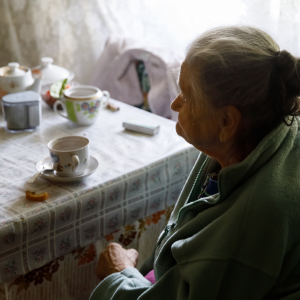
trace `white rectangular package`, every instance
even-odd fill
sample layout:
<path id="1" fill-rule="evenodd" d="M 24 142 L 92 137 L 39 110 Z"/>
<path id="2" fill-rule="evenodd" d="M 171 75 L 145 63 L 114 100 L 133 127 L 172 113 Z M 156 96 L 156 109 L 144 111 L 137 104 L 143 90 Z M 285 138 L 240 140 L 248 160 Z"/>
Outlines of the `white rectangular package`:
<path id="1" fill-rule="evenodd" d="M 129 121 L 125 121 L 124 123 L 123 121 L 123 127 L 129 130 L 130 130 L 147 134 L 152 135 L 158 134 L 160 126 L 158 125 L 141 124 L 141 123 Z"/>

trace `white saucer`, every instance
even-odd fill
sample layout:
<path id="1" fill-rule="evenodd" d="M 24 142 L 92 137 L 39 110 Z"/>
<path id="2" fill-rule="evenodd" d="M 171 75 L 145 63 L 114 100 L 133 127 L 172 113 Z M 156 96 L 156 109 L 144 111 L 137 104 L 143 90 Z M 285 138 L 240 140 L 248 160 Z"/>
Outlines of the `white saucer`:
<path id="1" fill-rule="evenodd" d="M 90 159 L 89 164 L 82 175 L 78 176 L 70 177 L 64 177 L 56 176 L 53 171 L 43 171 L 40 176 L 43 178 L 53 181 L 62 182 L 69 182 L 78 181 L 83 179 L 91 175 L 97 168 L 99 164 L 96 158 L 90 155 Z M 50 157 L 47 158 L 38 162 L 36 166 L 37 171 L 39 172 L 43 169 L 43 165 L 46 164 L 52 163 Z"/>

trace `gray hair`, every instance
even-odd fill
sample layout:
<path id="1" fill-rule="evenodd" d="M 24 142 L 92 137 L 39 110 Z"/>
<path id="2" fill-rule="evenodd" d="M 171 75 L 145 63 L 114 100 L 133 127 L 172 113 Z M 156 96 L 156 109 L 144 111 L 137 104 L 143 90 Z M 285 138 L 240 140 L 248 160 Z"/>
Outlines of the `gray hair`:
<path id="1" fill-rule="evenodd" d="M 247 26 L 228 26 L 215 28 L 204 33 L 191 43 L 187 51 L 185 62 L 191 71 L 190 82 L 195 103 L 197 106 L 197 97 L 200 93 L 215 106 L 233 105 L 241 112 L 243 123 L 242 129 L 246 136 L 259 134 L 259 140 L 282 121 L 287 115 L 292 117 L 300 115 L 300 80 L 298 74 L 300 67 L 299 60 L 286 51 L 281 51 L 277 43 L 266 33 L 259 29 Z"/>

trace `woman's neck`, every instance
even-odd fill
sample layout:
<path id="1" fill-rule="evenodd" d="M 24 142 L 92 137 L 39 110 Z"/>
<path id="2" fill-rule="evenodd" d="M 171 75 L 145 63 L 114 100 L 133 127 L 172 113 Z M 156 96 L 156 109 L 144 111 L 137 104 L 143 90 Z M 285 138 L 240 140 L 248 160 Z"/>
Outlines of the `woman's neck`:
<path id="1" fill-rule="evenodd" d="M 212 150 L 205 149 L 201 149 L 197 148 L 199 150 L 218 161 L 222 168 L 222 169 L 231 165 L 239 163 L 243 161 L 256 147 L 256 145 L 244 144 L 242 147 L 242 143 L 235 142 L 231 144 L 227 143 L 221 143 L 218 145 Z"/>

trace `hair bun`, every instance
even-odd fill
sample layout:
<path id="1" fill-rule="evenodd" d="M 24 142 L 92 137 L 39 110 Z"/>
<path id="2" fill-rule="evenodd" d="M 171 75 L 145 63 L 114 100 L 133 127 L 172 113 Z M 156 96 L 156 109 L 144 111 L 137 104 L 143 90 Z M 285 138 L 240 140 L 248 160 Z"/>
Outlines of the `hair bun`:
<path id="1" fill-rule="evenodd" d="M 298 96 L 300 95 L 300 78 L 298 74 L 300 73 L 300 66 L 299 62 L 292 54 L 285 50 L 281 51 L 278 51 L 275 58 L 276 66 L 284 83 L 289 89 L 293 95 Z"/>
<path id="2" fill-rule="evenodd" d="M 288 51 L 284 50 L 282 51 L 278 51 L 276 54 L 275 60 L 276 62 L 276 67 L 282 71 L 286 71 L 288 69 L 292 70 L 295 66 L 295 59 Z"/>

